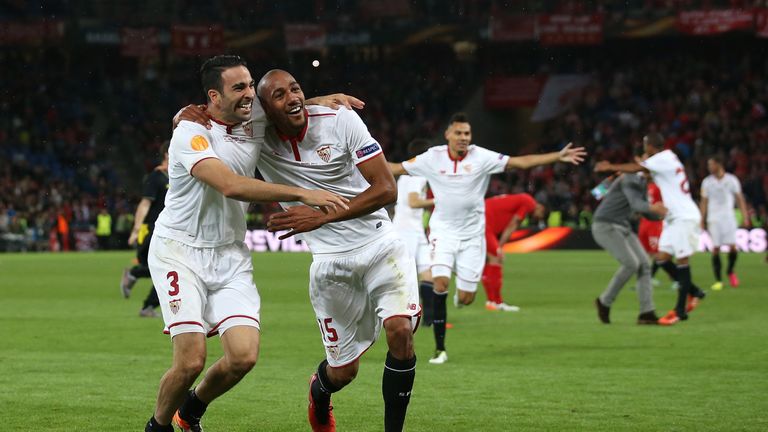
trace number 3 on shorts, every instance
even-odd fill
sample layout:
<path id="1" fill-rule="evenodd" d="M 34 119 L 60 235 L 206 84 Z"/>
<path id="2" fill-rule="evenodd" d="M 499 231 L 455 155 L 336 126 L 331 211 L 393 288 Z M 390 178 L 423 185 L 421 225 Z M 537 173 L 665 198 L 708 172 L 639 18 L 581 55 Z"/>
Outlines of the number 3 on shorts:
<path id="1" fill-rule="evenodd" d="M 331 322 L 332 322 L 332 318 L 326 318 L 322 320 L 319 317 L 317 320 L 320 327 L 322 336 L 325 341 L 330 342 L 335 342 L 339 340 L 338 335 L 336 330 L 330 326 Z"/>
<path id="2" fill-rule="evenodd" d="M 167 279 L 170 279 L 170 285 L 173 289 L 168 291 L 169 296 L 175 296 L 179 294 L 178 275 L 177 271 L 172 271 L 167 273 Z"/>

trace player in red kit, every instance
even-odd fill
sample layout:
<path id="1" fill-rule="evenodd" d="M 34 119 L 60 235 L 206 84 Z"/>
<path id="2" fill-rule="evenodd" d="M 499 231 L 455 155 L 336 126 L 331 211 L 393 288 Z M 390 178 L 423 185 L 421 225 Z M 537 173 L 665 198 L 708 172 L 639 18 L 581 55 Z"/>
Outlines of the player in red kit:
<path id="1" fill-rule="evenodd" d="M 519 194 L 499 195 L 485 200 L 486 235 L 487 258 L 482 277 L 482 282 L 487 296 L 486 309 L 513 312 L 519 311 L 519 307 L 504 303 L 501 294 L 503 279 L 503 254 L 502 247 L 509 239 L 512 234 L 519 226 L 529 213 L 535 212 L 539 217 L 543 212 L 544 208 L 529 194 L 523 193 Z"/>
<path id="2" fill-rule="evenodd" d="M 644 248 L 648 253 L 649 255 L 654 256 L 658 250 L 658 243 L 662 230 L 663 220 L 650 220 L 644 217 L 640 219 L 638 231 L 638 236 Z M 648 201 L 650 205 L 652 205 L 658 202 L 662 202 L 661 193 L 657 185 L 650 180 L 647 187 Z"/>

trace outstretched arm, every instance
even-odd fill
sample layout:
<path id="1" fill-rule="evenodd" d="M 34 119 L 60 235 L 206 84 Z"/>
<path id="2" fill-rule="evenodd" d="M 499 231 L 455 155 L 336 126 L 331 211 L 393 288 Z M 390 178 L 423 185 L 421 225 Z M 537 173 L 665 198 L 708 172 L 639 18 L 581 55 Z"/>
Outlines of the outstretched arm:
<path id="1" fill-rule="evenodd" d="M 518 169 L 526 169 L 537 166 L 559 162 L 564 162 L 576 165 L 580 164 L 583 160 L 587 153 L 583 147 L 573 148 L 573 144 L 571 142 L 560 151 L 543 154 L 529 155 L 514 157 L 510 157 L 507 162 L 505 170 Z"/>
<path id="2" fill-rule="evenodd" d="M 649 170 L 638 163 L 634 162 L 618 164 L 613 164 L 607 161 L 600 161 L 595 165 L 594 172 L 613 172 L 634 173 L 643 171 L 644 172 L 649 172 Z"/>
<path id="3" fill-rule="evenodd" d="M 408 174 L 406 170 L 404 168 L 402 163 L 397 163 L 387 162 L 387 167 L 388 165 L 389 170 L 393 176 L 397 176 L 404 175 Z"/>
<path id="4" fill-rule="evenodd" d="M 434 206 L 434 199 L 424 199 L 420 197 L 419 193 L 415 192 L 410 192 L 408 195 L 408 203 L 409 207 L 414 208 L 429 208 Z"/>
<path id="5" fill-rule="evenodd" d="M 191 175 L 212 187 L 228 198 L 246 202 L 278 202 L 299 201 L 309 205 L 326 206 L 330 208 L 340 207 L 346 209 L 348 200 L 333 193 L 321 190 L 310 190 L 278 184 L 270 183 L 236 174 L 231 169 L 218 159 L 214 158 L 200 160 L 192 169 Z"/>

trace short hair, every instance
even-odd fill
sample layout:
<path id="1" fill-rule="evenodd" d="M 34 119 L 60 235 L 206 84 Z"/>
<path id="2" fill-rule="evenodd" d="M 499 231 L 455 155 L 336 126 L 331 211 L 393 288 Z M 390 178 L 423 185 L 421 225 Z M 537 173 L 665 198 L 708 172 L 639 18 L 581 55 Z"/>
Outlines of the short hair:
<path id="1" fill-rule="evenodd" d="M 223 85 L 221 77 L 223 71 L 234 67 L 241 66 L 247 67 L 247 63 L 239 56 L 235 55 L 217 55 L 205 61 L 202 65 L 200 69 L 201 82 L 203 91 L 206 96 L 206 100 L 209 100 L 208 94 L 208 90 L 213 89 L 223 92 Z"/>
<path id="2" fill-rule="evenodd" d="M 660 133 L 654 132 L 655 133 L 650 133 L 646 135 L 644 141 L 651 146 L 657 149 L 664 149 L 664 137 Z"/>
<path id="3" fill-rule="evenodd" d="M 469 119 L 467 115 L 463 112 L 457 112 L 451 116 L 449 123 L 449 125 L 459 122 L 460 123 L 469 123 Z"/>
<path id="4" fill-rule="evenodd" d="M 408 157 L 414 157 L 424 152 L 428 149 L 433 146 L 429 140 L 425 139 L 418 138 L 413 140 L 408 144 L 407 149 Z"/>
<path id="5" fill-rule="evenodd" d="M 724 161 L 722 156 L 718 154 L 708 157 L 716 163 L 721 166 L 724 166 Z"/>

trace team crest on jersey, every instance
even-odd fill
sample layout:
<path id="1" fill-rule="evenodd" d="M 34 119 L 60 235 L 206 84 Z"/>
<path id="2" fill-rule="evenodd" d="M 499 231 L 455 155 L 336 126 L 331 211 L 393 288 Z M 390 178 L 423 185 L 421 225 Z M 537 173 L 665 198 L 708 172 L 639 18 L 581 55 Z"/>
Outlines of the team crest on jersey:
<path id="1" fill-rule="evenodd" d="M 249 122 L 245 124 L 244 123 L 243 129 L 245 134 L 249 137 L 253 137 L 253 129 L 252 124 L 253 123 Z"/>
<path id="2" fill-rule="evenodd" d="M 338 346 L 339 345 L 333 345 L 331 346 L 326 346 L 326 350 L 331 357 L 335 360 L 339 360 L 338 359 L 340 355 L 340 350 Z"/>
<path id="3" fill-rule="evenodd" d="M 467 173 L 471 173 L 472 171 L 472 165 L 470 164 L 465 164 L 464 166 L 463 164 L 463 168 Z"/>
<path id="4" fill-rule="evenodd" d="M 331 155 L 331 149 L 329 145 L 325 145 L 316 150 L 316 151 L 318 155 L 323 161 L 327 163 L 330 161 Z"/>
<path id="5" fill-rule="evenodd" d="M 169 302 L 169 306 L 171 311 L 174 315 L 178 313 L 180 309 L 181 303 L 181 299 L 174 299 Z"/>

